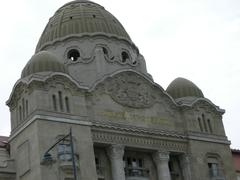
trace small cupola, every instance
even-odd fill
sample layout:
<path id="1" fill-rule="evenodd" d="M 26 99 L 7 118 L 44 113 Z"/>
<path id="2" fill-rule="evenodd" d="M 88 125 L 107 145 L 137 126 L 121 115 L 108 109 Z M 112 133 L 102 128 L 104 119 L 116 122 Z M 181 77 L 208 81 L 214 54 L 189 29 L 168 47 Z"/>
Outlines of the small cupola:
<path id="1" fill-rule="evenodd" d="M 23 78 L 35 73 L 42 72 L 57 72 L 68 73 L 67 67 L 65 67 L 65 65 L 61 63 L 53 53 L 46 51 L 41 51 L 32 56 L 32 57 L 26 65 L 22 71 L 21 78 Z"/>
<path id="2" fill-rule="evenodd" d="M 204 96 L 201 90 L 192 82 L 184 78 L 180 78 L 180 77 L 172 81 L 169 86 L 168 86 L 166 90 L 168 94 L 172 96 L 175 99 L 187 97 L 189 97 L 204 98 Z"/>

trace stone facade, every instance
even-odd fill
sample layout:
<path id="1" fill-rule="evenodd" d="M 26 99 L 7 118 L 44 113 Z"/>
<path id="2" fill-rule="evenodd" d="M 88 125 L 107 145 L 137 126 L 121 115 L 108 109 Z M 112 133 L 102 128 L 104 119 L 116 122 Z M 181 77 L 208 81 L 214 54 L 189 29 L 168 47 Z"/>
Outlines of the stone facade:
<path id="1" fill-rule="evenodd" d="M 152 79 L 146 68 L 145 60 L 118 20 L 98 4 L 83 0 L 77 0 L 66 4 L 59 9 L 49 21 L 39 41 L 35 54 L 23 69 L 21 78 L 16 82 L 7 104 L 10 108 L 11 118 L 11 134 L 8 140 L 11 152 L 7 152 L 6 147 L 0 147 L 0 178 L 5 175 L 5 179 L 18 180 L 73 180 L 72 158 L 76 159 L 76 171 L 78 179 L 93 180 L 236 180 L 236 175 L 232 163 L 231 152 L 229 147 L 230 143 L 225 134 L 222 119 L 224 111 L 207 99 L 198 87 L 186 79 L 178 78 L 165 90 Z M 69 133 L 70 127 L 73 135 L 74 155 L 70 153 L 69 139 L 65 139 L 54 146 L 50 152 L 53 159 L 50 164 L 44 163 L 43 158 L 46 151 L 60 138 Z"/>

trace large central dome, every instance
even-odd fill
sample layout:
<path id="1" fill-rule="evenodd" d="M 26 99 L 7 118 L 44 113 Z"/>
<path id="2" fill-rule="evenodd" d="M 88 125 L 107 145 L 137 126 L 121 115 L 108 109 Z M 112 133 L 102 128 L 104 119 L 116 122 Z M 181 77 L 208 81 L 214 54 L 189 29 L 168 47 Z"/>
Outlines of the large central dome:
<path id="1" fill-rule="evenodd" d="M 37 52 L 44 49 L 45 46 L 53 43 L 73 36 L 96 35 L 105 35 L 122 39 L 124 39 L 131 42 L 131 40 L 124 28 L 121 24 L 112 14 L 107 11 L 101 6 L 93 2 L 84 0 L 77 0 L 66 4 L 57 10 L 54 15 L 50 19 L 41 36 L 36 49 Z"/>

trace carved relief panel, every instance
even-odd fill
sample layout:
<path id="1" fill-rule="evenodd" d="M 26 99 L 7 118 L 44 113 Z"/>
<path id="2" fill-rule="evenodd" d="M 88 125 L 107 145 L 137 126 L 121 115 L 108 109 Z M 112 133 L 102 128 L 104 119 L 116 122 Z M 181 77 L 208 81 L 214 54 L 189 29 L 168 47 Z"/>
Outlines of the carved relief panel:
<path id="1" fill-rule="evenodd" d="M 120 123 L 124 125 L 137 125 L 141 127 L 158 128 L 173 130 L 178 126 L 178 128 L 182 124 L 178 110 L 178 108 L 170 98 L 164 92 L 160 87 L 144 77 L 136 73 L 131 71 L 123 72 L 117 74 L 112 77 L 109 77 L 102 82 L 98 84 L 93 92 L 92 101 L 96 121 L 102 121 L 110 123 Z"/>

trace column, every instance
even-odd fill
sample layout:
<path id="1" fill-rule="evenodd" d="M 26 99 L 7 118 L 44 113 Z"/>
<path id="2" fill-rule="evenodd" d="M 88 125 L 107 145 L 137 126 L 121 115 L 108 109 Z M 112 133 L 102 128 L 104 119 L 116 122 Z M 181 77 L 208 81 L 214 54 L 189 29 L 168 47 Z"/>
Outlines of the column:
<path id="1" fill-rule="evenodd" d="M 159 151 L 153 154 L 153 159 L 155 163 L 157 168 L 158 180 L 171 180 L 170 172 L 168 164 L 169 160 L 169 153 L 167 152 L 163 152 Z"/>
<path id="2" fill-rule="evenodd" d="M 124 146 L 120 145 L 112 145 L 108 148 L 107 153 L 108 154 L 111 164 L 112 176 L 112 180 L 125 180 L 124 164 L 123 160 L 124 150 Z"/>
<path id="3" fill-rule="evenodd" d="M 191 173 L 190 164 L 189 155 L 185 154 L 182 154 L 180 157 L 180 166 L 181 166 L 184 179 L 185 180 L 191 180 Z"/>

